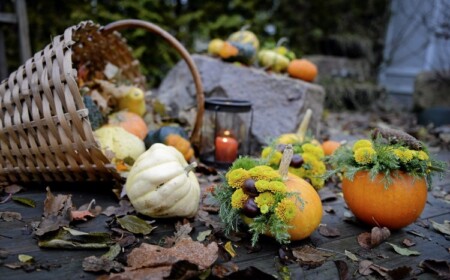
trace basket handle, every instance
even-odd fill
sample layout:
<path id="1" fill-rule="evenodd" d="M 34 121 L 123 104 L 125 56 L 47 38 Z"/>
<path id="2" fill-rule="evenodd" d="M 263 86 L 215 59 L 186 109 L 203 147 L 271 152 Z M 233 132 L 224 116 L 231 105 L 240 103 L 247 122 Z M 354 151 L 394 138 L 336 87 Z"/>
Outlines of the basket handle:
<path id="1" fill-rule="evenodd" d="M 130 28 L 135 28 L 139 27 L 156 34 L 160 36 L 173 47 L 174 47 L 186 62 L 193 77 L 196 89 L 197 109 L 197 113 L 193 129 L 190 137 L 190 141 L 194 147 L 198 150 L 200 145 L 200 134 L 204 110 L 204 93 L 200 75 L 196 66 L 189 53 L 179 41 L 169 33 L 158 26 L 152 23 L 146 21 L 134 19 L 126 19 L 124 20 L 120 20 L 110 23 L 103 27 L 102 32 L 109 33 L 119 30 Z"/>

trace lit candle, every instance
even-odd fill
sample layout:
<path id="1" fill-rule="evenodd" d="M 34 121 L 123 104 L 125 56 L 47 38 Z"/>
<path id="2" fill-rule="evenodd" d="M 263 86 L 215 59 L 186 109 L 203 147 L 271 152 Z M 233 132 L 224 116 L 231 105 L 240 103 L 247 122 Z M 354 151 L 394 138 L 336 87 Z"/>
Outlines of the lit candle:
<path id="1" fill-rule="evenodd" d="M 234 138 L 231 135 L 230 131 L 225 131 L 222 136 L 217 136 L 215 140 L 215 160 L 219 162 L 223 162 L 230 163 L 234 161 L 237 157 L 238 151 L 238 141 Z"/>

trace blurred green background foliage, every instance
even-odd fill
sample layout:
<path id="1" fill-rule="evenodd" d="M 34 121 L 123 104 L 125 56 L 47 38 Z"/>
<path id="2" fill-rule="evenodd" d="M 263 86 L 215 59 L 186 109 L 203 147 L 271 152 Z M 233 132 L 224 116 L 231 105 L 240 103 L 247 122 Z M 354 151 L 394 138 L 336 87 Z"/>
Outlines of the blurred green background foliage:
<path id="1" fill-rule="evenodd" d="M 250 25 L 250 30 L 256 33 L 263 45 L 270 46 L 284 36 L 288 39 L 287 46 L 293 50 L 298 57 L 311 54 L 325 54 L 369 59 L 372 66 L 376 67 L 380 60 L 389 14 L 389 0 L 321 0 L 317 1 L 307 0 L 237 0 L 225 1 L 191 0 L 70 0 L 63 1 L 50 0 L 27 0 L 28 16 L 32 49 L 33 53 L 42 49 L 50 42 L 52 37 L 63 33 L 66 28 L 85 20 L 92 20 L 102 25 L 121 19 L 134 18 L 153 22 L 173 35 L 192 53 L 200 53 L 205 51 L 209 40 L 216 38 L 226 39 L 228 35 L 246 25 Z M 149 82 L 149 87 L 156 87 L 174 64 L 180 59 L 176 51 L 156 35 L 150 34 L 143 30 L 133 30 L 122 32 L 142 65 L 142 69 Z M 19 65 L 18 45 L 13 26 L 2 26 L 6 39 L 9 72 L 14 71 Z M 2 0 L 0 6 L 2 11 L 11 11 L 13 6 L 12 1 Z"/>

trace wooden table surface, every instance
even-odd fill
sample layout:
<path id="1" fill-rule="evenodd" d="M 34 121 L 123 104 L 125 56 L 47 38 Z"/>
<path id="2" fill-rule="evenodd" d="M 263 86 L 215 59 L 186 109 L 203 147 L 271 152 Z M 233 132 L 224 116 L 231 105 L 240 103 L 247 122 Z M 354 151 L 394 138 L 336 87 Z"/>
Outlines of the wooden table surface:
<path id="1" fill-rule="evenodd" d="M 292 279 L 339 279 L 337 268 L 334 261 L 343 260 L 348 264 L 350 279 L 366 279 L 358 273 L 358 262 L 352 262 L 345 254 L 345 250 L 355 254 L 361 259 L 369 259 L 378 265 L 391 269 L 401 266 L 410 266 L 414 272 L 420 271 L 419 264 L 424 259 L 450 260 L 449 239 L 432 229 L 423 227 L 422 223 L 418 222 L 398 231 L 393 232 L 387 241 L 401 246 L 403 239 L 408 238 L 417 244 L 410 248 L 420 252 L 421 256 L 403 256 L 394 252 L 386 242 L 371 250 L 364 249 L 358 244 L 356 236 L 363 232 L 368 232 L 371 228 L 358 222 L 354 223 L 345 221 L 344 213 L 348 211 L 341 196 L 337 195 L 332 199 L 323 201 L 323 205 L 333 207 L 334 214 L 324 213 L 322 224 L 339 229 L 339 237 L 324 237 L 316 230 L 308 239 L 291 243 L 288 247 L 293 248 L 308 244 L 334 253 L 332 257 L 319 267 L 309 268 L 293 263 L 288 265 Z M 0 264 L 0 279 L 95 279 L 99 274 L 84 272 L 82 268 L 82 262 L 85 257 L 103 255 L 108 250 L 80 250 L 42 249 L 38 247 L 37 240 L 30 231 L 31 223 L 41 220 L 45 195 L 45 186 L 32 186 L 16 195 L 34 200 L 38 204 L 33 208 L 11 201 L 0 205 L 0 212 L 19 212 L 23 220 L 7 222 L 0 220 L 0 249 L 8 252 L 7 257 L 0 260 L 3 264 L 18 262 L 18 254 L 32 255 L 38 263 L 48 265 L 48 270 L 26 272 L 22 269 L 10 269 Z M 242 269 L 252 266 L 272 275 L 277 275 L 276 257 L 281 246 L 268 237 L 263 237 L 260 241 L 261 248 L 258 252 L 250 253 L 243 242 L 233 242 L 238 255 L 231 260 Z M 109 206 L 118 206 L 118 200 L 112 192 L 89 184 L 82 183 L 68 188 L 50 185 L 54 194 L 71 194 L 74 205 L 79 206 L 87 203 L 93 199 L 104 209 Z M 440 223 L 450 219 L 450 205 L 448 201 L 436 198 L 429 192 L 426 206 L 419 220 L 426 222 L 430 220 Z M 158 243 L 164 237 L 172 235 L 177 218 L 167 220 L 156 220 L 157 228 L 143 242 Z M 72 227 L 83 232 L 108 231 L 107 222 L 110 218 L 104 215 L 100 215 L 88 221 L 76 224 Z M 194 240 L 200 232 L 208 229 L 202 222 L 192 220 L 194 230 L 191 234 Z M 330 184 L 320 192 L 323 196 L 327 193 L 339 193 L 337 185 Z M 444 181 L 436 181 L 436 185 L 448 192 L 450 188 L 450 181 L 447 177 Z M 417 279 L 441 279 L 434 274 L 428 272 L 421 272 Z M 421 234 L 425 237 L 420 237 L 412 232 Z"/>

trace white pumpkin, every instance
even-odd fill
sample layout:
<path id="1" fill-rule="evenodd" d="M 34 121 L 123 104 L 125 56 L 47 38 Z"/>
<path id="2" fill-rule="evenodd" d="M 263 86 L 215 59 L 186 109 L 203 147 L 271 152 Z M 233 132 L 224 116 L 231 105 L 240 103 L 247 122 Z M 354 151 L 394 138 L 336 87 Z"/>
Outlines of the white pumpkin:
<path id="1" fill-rule="evenodd" d="M 140 155 L 132 167 L 126 181 L 126 192 L 132 204 L 137 212 L 155 218 L 180 217 L 193 217 L 196 213 L 198 209 L 200 197 L 200 189 L 198 180 L 195 174 L 191 170 L 197 166 L 195 162 L 189 165 L 186 161 L 181 153 L 173 147 L 158 143 L 151 146 L 146 152 Z"/>

